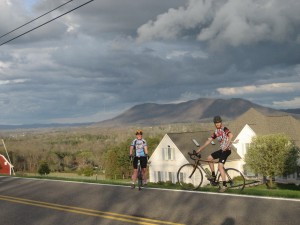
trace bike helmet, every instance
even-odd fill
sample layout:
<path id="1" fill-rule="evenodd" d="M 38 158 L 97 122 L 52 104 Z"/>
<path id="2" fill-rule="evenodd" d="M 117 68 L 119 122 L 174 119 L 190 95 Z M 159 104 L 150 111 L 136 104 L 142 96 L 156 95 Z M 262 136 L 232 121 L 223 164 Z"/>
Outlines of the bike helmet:
<path id="1" fill-rule="evenodd" d="M 216 123 L 221 123 L 222 121 L 222 120 L 220 116 L 216 116 L 213 118 L 213 122 Z"/>
<path id="2" fill-rule="evenodd" d="M 143 135 L 143 131 L 139 129 L 135 131 L 137 132 L 134 134 L 139 135 L 137 134 Z"/>

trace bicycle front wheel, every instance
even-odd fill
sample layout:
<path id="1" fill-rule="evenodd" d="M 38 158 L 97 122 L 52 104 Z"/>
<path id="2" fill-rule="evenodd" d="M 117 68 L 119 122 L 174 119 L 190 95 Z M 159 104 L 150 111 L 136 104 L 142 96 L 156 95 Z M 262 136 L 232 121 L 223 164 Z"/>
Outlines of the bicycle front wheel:
<path id="1" fill-rule="evenodd" d="M 139 167 L 138 170 L 138 189 L 141 190 L 141 188 L 143 185 L 143 176 L 141 167 Z"/>
<path id="2" fill-rule="evenodd" d="M 181 166 L 178 171 L 177 174 L 177 179 L 179 184 L 183 189 L 190 190 L 194 190 L 198 189 L 201 185 L 203 180 L 203 176 L 202 172 L 199 167 L 194 165 L 195 164 L 186 164 L 182 166 Z"/>
<path id="3" fill-rule="evenodd" d="M 232 168 L 228 168 L 226 169 L 225 169 L 227 188 L 234 189 L 238 189 L 243 190 L 245 186 L 245 179 L 243 175 L 239 170 Z M 222 179 L 220 174 L 218 177 L 218 181 L 220 185 Z"/>

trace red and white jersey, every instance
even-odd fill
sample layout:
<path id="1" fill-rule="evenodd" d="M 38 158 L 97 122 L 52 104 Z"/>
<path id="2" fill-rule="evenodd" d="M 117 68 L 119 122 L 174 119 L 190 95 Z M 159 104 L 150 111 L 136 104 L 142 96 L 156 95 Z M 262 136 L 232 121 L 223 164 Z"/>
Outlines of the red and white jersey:
<path id="1" fill-rule="evenodd" d="M 211 138 L 216 139 L 219 141 L 220 145 L 220 149 L 225 150 L 227 147 L 230 151 L 230 147 L 229 147 L 231 143 L 229 143 L 229 141 L 228 134 L 231 133 L 229 129 L 226 127 L 221 127 L 220 129 L 216 129 L 212 135 Z"/>

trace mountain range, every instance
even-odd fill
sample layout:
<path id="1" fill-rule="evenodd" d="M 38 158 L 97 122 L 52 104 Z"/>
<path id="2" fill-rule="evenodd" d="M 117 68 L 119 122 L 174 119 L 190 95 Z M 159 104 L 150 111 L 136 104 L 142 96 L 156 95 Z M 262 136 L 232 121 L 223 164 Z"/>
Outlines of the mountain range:
<path id="1" fill-rule="evenodd" d="M 111 126 L 142 125 L 156 125 L 163 124 L 182 123 L 205 122 L 211 121 L 213 116 L 218 115 L 222 116 L 225 120 L 231 120 L 236 118 L 251 108 L 255 109 L 266 115 L 277 115 L 288 114 L 293 116 L 298 119 L 300 119 L 300 108 L 296 109 L 290 109 L 278 110 L 262 106 L 241 98 L 223 99 L 200 98 L 198 99 L 175 104 L 165 104 L 147 103 L 136 105 L 117 116 L 111 119 L 94 123 L 59 124 L 46 124 L 12 125 L 0 125 L 0 129 L 6 130 L 7 129 L 29 129 L 44 128 L 67 127 L 92 126 Z"/>
<path id="2" fill-rule="evenodd" d="M 261 106 L 250 101 L 239 98 L 225 99 L 220 99 L 201 98 L 176 104 L 163 104 L 147 103 L 134 106 L 118 116 L 112 119 L 96 123 L 98 125 L 133 125 L 137 124 L 146 125 L 154 125 L 163 124 L 180 123 L 203 122 L 211 121 L 213 116 L 219 115 L 226 119 L 230 120 L 234 119 L 250 109 L 253 108 L 266 115 L 277 115 L 288 114 L 300 119 L 300 109 L 282 110 L 278 110 Z"/>

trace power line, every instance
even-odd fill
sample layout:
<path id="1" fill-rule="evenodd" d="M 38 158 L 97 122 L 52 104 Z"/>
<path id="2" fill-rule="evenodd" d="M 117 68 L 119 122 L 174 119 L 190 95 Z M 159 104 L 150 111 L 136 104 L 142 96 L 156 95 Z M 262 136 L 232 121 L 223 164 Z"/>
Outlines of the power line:
<path id="1" fill-rule="evenodd" d="M 51 12 L 52 12 L 65 5 L 75 0 L 71 0 L 51 10 L 36 18 L 20 26 L 5 34 L 1 36 L 0 35 L 0 39 L 5 36 L 6 36 L 11 33 L 27 25 L 40 18 L 50 13 Z"/>
<path id="2" fill-rule="evenodd" d="M 47 24 L 67 14 L 91 2 L 95 0 L 91 0 L 78 6 L 68 11 L 67 12 L 60 15 L 40 25 L 35 27 L 34 28 L 27 31 L 11 39 L 0 44 L 0 46 L 1 46 L 18 38 L 30 32 Z"/>

